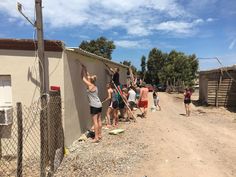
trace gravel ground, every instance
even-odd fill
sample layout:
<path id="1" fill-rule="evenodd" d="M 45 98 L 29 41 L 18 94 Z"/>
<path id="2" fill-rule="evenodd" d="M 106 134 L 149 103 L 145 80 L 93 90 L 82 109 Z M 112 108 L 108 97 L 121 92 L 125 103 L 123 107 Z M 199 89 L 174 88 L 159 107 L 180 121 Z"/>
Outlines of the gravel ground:
<path id="1" fill-rule="evenodd" d="M 140 126 L 140 123 L 120 122 L 119 128 L 125 129 L 125 132 L 118 135 L 109 135 L 108 132 L 110 130 L 103 130 L 103 138 L 101 142 L 97 143 L 93 143 L 89 140 L 83 142 L 75 141 L 69 149 L 69 153 L 64 159 L 62 163 L 55 176 L 69 176 L 71 177 L 76 176 L 91 177 L 95 176 L 99 177 L 112 176 L 118 176 L 126 174 L 131 170 L 136 167 L 141 162 L 148 158 L 147 149 L 148 146 L 143 143 L 140 137 L 142 137 L 143 131 L 136 126 Z"/>

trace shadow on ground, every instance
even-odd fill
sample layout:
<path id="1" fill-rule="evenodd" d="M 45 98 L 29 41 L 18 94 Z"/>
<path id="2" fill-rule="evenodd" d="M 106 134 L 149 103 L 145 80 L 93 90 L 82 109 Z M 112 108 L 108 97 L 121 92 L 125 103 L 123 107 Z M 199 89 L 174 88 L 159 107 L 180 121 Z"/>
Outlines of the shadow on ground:
<path id="1" fill-rule="evenodd" d="M 207 103 L 203 103 L 199 100 L 192 100 L 192 104 L 194 104 L 194 106 L 199 107 L 206 107 L 210 108 L 213 106 L 209 106 Z M 236 113 L 236 107 L 226 107 L 227 110 L 231 112 Z"/>
<path id="2" fill-rule="evenodd" d="M 236 113 L 236 107 L 227 107 L 227 109 L 228 111 Z"/>
<path id="3" fill-rule="evenodd" d="M 201 106 L 202 107 L 207 107 L 210 106 L 206 103 L 201 102 L 203 101 L 197 100 L 192 100 L 192 104 L 193 104 L 197 107 Z"/>

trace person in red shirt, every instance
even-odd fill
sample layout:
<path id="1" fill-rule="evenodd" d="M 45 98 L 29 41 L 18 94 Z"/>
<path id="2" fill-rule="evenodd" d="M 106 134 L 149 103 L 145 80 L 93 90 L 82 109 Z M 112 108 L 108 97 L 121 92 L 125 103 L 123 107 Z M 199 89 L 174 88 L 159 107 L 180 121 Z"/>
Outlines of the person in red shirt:
<path id="1" fill-rule="evenodd" d="M 140 95 L 138 105 L 140 108 L 142 112 L 142 117 L 145 118 L 146 118 L 148 105 L 148 91 L 149 93 L 147 86 L 146 88 L 146 84 L 144 81 L 141 86 L 140 93 Z"/>
<path id="2" fill-rule="evenodd" d="M 190 109 L 191 97 L 192 93 L 189 88 L 186 88 L 184 94 L 184 101 L 186 113 L 186 117 L 187 115 L 189 118 L 190 115 L 190 111 L 191 113 Z"/>

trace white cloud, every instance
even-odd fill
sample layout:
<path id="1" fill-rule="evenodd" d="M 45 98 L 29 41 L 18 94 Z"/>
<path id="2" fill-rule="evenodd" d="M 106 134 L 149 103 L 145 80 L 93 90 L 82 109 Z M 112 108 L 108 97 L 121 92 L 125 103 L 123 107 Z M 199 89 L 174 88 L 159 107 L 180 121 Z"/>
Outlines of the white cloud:
<path id="1" fill-rule="evenodd" d="M 157 30 L 163 31 L 166 32 L 171 32 L 177 34 L 175 33 L 184 34 L 191 34 L 189 33 L 193 32 L 193 27 L 195 27 L 195 26 L 204 22 L 202 19 L 198 19 L 191 22 L 177 21 L 169 21 L 163 22 L 154 26 L 153 28 Z"/>
<path id="2" fill-rule="evenodd" d="M 193 19 L 191 16 L 177 0 L 118 0 L 66 0 L 45 0 L 43 3 L 43 9 L 44 21 L 47 27 L 56 28 L 92 26 L 94 26 L 103 30 L 107 30 L 117 28 L 117 27 L 125 30 L 128 35 L 139 36 L 146 36 L 151 34 L 157 30 L 179 33 L 191 33 L 192 28 L 202 23 L 202 19 Z M 13 18 L 21 19 L 22 22 L 26 20 L 16 11 L 16 2 L 20 1 L 24 7 L 23 12 L 32 19 L 34 16 L 34 0 L 5 0 L 0 2 L 0 11 L 7 13 L 10 17 L 10 21 L 14 22 Z M 193 22 L 185 22 L 185 20 L 191 18 Z M 156 28 L 152 27 L 156 25 Z"/>
<path id="3" fill-rule="evenodd" d="M 229 48 L 231 51 L 233 49 L 236 43 L 236 39 L 235 39 L 230 43 Z"/>
<path id="4" fill-rule="evenodd" d="M 209 18 L 205 21 L 210 22 L 212 22 L 216 20 L 212 18 L 211 18 Z"/>
<path id="5" fill-rule="evenodd" d="M 146 40 L 139 40 L 133 41 L 135 40 L 131 41 L 133 40 L 118 40 L 114 41 L 116 46 L 118 46 L 124 48 L 143 48 L 141 49 L 146 48 L 150 48 L 150 41 Z"/>

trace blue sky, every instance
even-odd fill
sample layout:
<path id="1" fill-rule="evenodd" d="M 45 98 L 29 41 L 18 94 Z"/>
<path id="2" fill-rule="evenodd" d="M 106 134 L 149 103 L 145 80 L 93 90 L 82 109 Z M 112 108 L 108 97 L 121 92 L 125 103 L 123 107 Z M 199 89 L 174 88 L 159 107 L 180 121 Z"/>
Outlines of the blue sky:
<path id="1" fill-rule="evenodd" d="M 68 47 L 77 47 L 82 40 L 90 40 L 103 36 L 115 42 L 116 48 L 113 53 L 113 60 L 119 62 L 125 60 L 130 60 L 138 69 L 140 65 L 140 59 L 142 55 L 148 56 L 149 51 L 155 47 L 160 49 L 166 53 L 174 49 L 189 54 L 195 53 L 198 57 L 219 57 L 224 66 L 236 64 L 236 0 L 134 0 L 52 0 L 43 0 L 43 9 L 45 38 L 64 41 Z M 0 0 L 0 38 L 28 38 L 32 39 L 34 35 L 34 28 L 16 11 L 16 1 L 20 2 L 23 6 L 23 12 L 32 19 L 34 19 L 34 0 Z M 200 59 L 200 70 L 220 67 L 216 60 L 212 60 Z"/>

